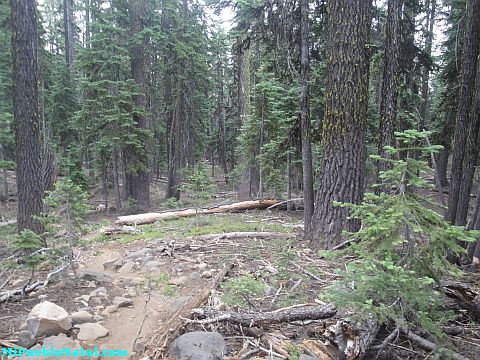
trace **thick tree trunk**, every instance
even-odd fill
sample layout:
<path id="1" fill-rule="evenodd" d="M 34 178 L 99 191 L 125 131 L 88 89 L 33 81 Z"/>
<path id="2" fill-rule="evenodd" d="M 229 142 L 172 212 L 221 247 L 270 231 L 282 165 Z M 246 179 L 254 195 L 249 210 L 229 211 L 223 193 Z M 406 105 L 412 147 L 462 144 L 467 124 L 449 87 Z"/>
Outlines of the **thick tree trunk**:
<path id="1" fill-rule="evenodd" d="M 300 111 L 302 154 L 303 184 L 304 200 L 304 233 L 306 238 L 310 238 L 312 231 L 312 219 L 314 208 L 313 178 L 311 133 L 310 114 L 309 89 L 309 70 L 310 65 L 309 56 L 309 21 L 308 17 L 309 9 L 309 0 L 300 0 L 301 25 L 301 47 L 300 64 L 301 68 L 300 73 L 301 80 Z"/>
<path id="2" fill-rule="evenodd" d="M 35 2 L 28 0 L 11 0 L 12 48 L 13 78 L 13 107 L 15 134 L 16 166 L 16 174 L 18 195 L 17 226 L 18 233 L 28 228 L 39 234 L 43 232 L 43 225 L 34 217 L 40 215 L 43 209 L 43 190 L 41 156 L 41 145 L 40 132 L 41 126 L 38 102 L 37 55 L 37 14 Z"/>
<path id="3" fill-rule="evenodd" d="M 180 183 L 180 179 L 179 172 L 181 164 L 181 123 L 183 95 L 183 82 L 179 74 L 178 79 L 177 92 L 173 106 L 171 118 L 170 129 L 168 143 L 169 152 L 167 181 L 166 198 L 174 198 L 178 200 L 180 199 L 180 191 L 179 187 Z"/>
<path id="4" fill-rule="evenodd" d="M 145 51 L 148 40 L 145 36 L 142 40 L 138 39 L 139 34 L 144 30 L 144 24 L 147 10 L 145 0 L 134 0 L 131 2 L 130 15 L 130 22 L 132 37 L 132 45 L 130 49 L 130 57 L 132 78 L 138 86 L 139 92 L 133 96 L 134 103 L 140 111 L 146 112 L 148 111 L 146 95 L 147 86 L 146 63 L 146 56 Z M 139 209 L 145 209 L 150 207 L 149 166 L 147 151 L 150 147 L 149 144 L 144 144 L 144 151 L 140 152 L 136 149 L 128 148 L 126 152 L 127 169 L 126 180 L 126 195 L 136 200 L 136 204 Z M 138 129 L 145 130 L 151 129 L 148 117 L 144 114 L 133 112 L 133 118 L 135 125 Z"/>
<path id="5" fill-rule="evenodd" d="M 118 168 L 119 160 L 119 152 L 117 148 L 114 148 L 112 152 L 113 172 L 114 189 L 115 195 L 115 205 L 116 211 L 120 211 L 122 207 L 121 198 L 120 184 L 119 179 L 119 166 Z"/>
<path id="6" fill-rule="evenodd" d="M 471 171 L 464 171 L 466 151 L 469 141 L 469 134 L 473 136 L 474 127 L 471 108 L 474 94 L 475 80 L 480 42 L 480 36 L 479 32 L 480 22 L 480 2 L 477 0 L 468 0 L 467 3 L 465 24 L 465 32 L 463 48 L 463 57 L 461 73 L 461 82 L 458 97 L 458 107 L 456 119 L 451 172 L 451 182 L 449 194 L 448 209 L 446 216 L 446 220 L 457 225 L 465 225 L 465 220 L 462 214 L 466 211 L 465 207 L 468 207 L 468 202 L 462 197 L 462 204 L 459 201 L 461 197 L 460 192 L 467 189 L 462 189 L 462 176 L 470 177 Z M 464 183 L 467 184 L 472 181 L 466 178 Z M 467 159 L 468 167 L 471 162 L 471 159 Z"/>
<path id="7" fill-rule="evenodd" d="M 379 153 L 382 158 L 391 158 L 384 149 L 385 146 L 395 146 L 395 140 L 394 135 L 397 113 L 398 83 L 400 51 L 401 47 L 400 44 L 401 24 L 403 0 L 388 0 L 388 10 L 386 28 L 386 38 L 383 71 L 383 81 L 381 89 L 380 110 L 380 124 L 378 149 Z M 387 161 L 381 161 L 378 163 L 377 182 L 380 183 L 378 176 L 380 172 L 390 169 L 392 164 Z M 378 189 L 382 191 L 387 189 Z"/>
<path id="8" fill-rule="evenodd" d="M 477 60 L 477 70 L 475 86 L 475 91 L 470 112 L 471 123 L 469 127 L 469 131 L 467 136 L 467 140 L 464 157 L 463 169 L 460 187 L 460 192 L 458 198 L 458 203 L 455 223 L 458 225 L 464 225 L 466 222 L 469 208 L 470 196 L 478 155 L 479 134 L 480 124 L 480 60 Z M 480 5 L 479 7 L 479 17 L 480 15 Z M 478 35 L 480 36 L 480 30 Z"/>
<path id="9" fill-rule="evenodd" d="M 328 249 L 341 242 L 341 230 L 356 231 L 360 222 L 348 218 L 348 209 L 334 206 L 333 201 L 359 203 L 363 200 L 364 186 L 365 146 L 365 130 L 368 101 L 369 55 L 368 45 L 371 20 L 371 0 L 329 0 L 327 4 L 327 42 L 326 57 L 327 61 L 326 80 L 326 111 L 322 126 L 322 152 L 320 177 L 315 210 L 312 220 L 313 240 L 316 246 L 321 245 Z"/>

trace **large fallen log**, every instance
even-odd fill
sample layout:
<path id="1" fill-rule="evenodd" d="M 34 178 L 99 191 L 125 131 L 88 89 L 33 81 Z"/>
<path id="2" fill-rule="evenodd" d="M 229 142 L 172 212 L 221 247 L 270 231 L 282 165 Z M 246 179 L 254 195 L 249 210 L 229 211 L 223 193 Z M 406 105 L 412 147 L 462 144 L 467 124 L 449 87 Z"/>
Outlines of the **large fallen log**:
<path id="1" fill-rule="evenodd" d="M 185 324 L 182 319 L 192 316 L 192 310 L 206 303 L 213 289 L 217 288 L 233 265 L 231 264 L 223 268 L 216 276 L 207 288 L 206 288 L 188 301 L 185 306 L 180 307 L 177 311 L 170 316 L 169 319 L 161 324 L 158 329 L 148 342 L 146 348 L 146 355 L 152 359 L 165 358 L 168 354 L 168 345 L 183 332 L 184 326 Z"/>
<path id="2" fill-rule="evenodd" d="M 233 211 L 240 211 L 256 209 L 264 209 L 276 204 L 279 201 L 272 199 L 262 199 L 264 200 L 246 201 L 225 205 L 222 205 L 214 207 L 201 209 L 191 209 L 179 210 L 157 213 L 147 213 L 124 216 L 119 216 L 116 221 L 116 225 L 139 225 L 153 223 L 159 220 L 163 220 L 176 219 L 182 217 L 191 217 L 200 214 L 206 214 L 223 213 Z"/>
<path id="3" fill-rule="evenodd" d="M 203 324 L 221 322 L 226 322 L 249 327 L 258 326 L 262 326 L 287 322 L 307 320 L 319 320 L 333 317 L 336 313 L 336 309 L 331 305 L 306 304 L 306 305 L 283 308 L 273 311 L 267 312 L 247 313 L 243 313 L 223 311 L 218 311 L 210 308 L 200 309 L 195 309 L 194 313 L 202 320 L 192 320 L 184 319 L 186 322 Z"/>
<path id="4" fill-rule="evenodd" d="M 194 236 L 189 238 L 203 241 L 216 240 L 226 239 L 245 238 L 255 238 L 259 239 L 274 238 L 290 238 L 295 235 L 289 233 L 269 232 L 231 232 L 227 233 L 220 233 L 201 235 Z"/>

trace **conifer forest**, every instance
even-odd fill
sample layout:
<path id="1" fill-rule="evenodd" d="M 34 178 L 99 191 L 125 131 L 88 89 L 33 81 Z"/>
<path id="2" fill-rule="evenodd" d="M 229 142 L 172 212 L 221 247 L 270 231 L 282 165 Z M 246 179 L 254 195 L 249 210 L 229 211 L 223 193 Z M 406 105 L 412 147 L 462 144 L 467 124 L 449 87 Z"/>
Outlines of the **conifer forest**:
<path id="1" fill-rule="evenodd" d="M 480 0 L 0 0 L 0 358 L 82 359 L 115 356 L 124 359 L 240 359 L 344 360 L 447 359 L 480 359 L 480 107 Z"/>

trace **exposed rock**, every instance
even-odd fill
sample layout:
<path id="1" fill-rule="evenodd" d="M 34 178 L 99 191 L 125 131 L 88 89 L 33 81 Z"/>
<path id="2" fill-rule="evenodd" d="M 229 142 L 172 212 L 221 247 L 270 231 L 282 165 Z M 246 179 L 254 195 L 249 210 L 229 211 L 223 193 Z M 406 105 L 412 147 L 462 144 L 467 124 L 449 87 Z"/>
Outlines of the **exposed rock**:
<path id="1" fill-rule="evenodd" d="M 120 296 L 118 296 L 113 299 L 113 304 L 118 308 L 125 307 L 133 305 L 133 301 L 131 299 Z"/>
<path id="2" fill-rule="evenodd" d="M 110 305 L 106 307 L 104 311 L 106 311 L 108 314 L 116 312 L 118 308 L 117 307 L 116 305 Z"/>
<path id="3" fill-rule="evenodd" d="M 19 333 L 18 337 L 18 341 L 17 345 L 18 345 L 25 348 L 29 348 L 33 346 L 36 342 L 35 336 L 34 335 L 31 331 L 27 330 L 21 330 Z"/>
<path id="4" fill-rule="evenodd" d="M 102 286 L 97 288 L 90 293 L 90 297 L 99 296 L 106 296 L 106 295 L 108 292 L 106 288 Z"/>
<path id="5" fill-rule="evenodd" d="M 104 262 L 103 266 L 105 270 L 118 270 L 123 264 L 123 260 L 120 259 L 122 258 L 118 258 L 114 259 Z"/>
<path id="6" fill-rule="evenodd" d="M 22 330 L 28 330 L 28 325 L 26 321 L 22 323 L 19 328 L 20 332 Z"/>
<path id="7" fill-rule="evenodd" d="M 202 270 L 206 270 L 208 266 L 206 263 L 202 262 L 201 263 L 196 265 L 195 267 L 199 270 L 202 271 Z"/>
<path id="8" fill-rule="evenodd" d="M 87 323 L 83 324 L 80 324 L 75 327 L 80 329 L 80 331 L 76 337 L 80 340 L 88 341 L 92 341 L 102 337 L 104 337 L 108 335 L 108 330 L 103 326 L 99 324 L 95 323 Z"/>
<path id="9" fill-rule="evenodd" d="M 104 283 L 108 284 L 112 282 L 113 281 L 112 277 L 111 277 L 107 275 L 96 271 L 90 270 L 82 270 L 79 274 L 79 278 L 83 280 L 90 281 L 92 281 L 96 283 Z"/>
<path id="10" fill-rule="evenodd" d="M 277 290 L 276 288 L 275 290 L 275 288 L 271 286 L 267 286 L 264 291 L 265 296 L 271 296 L 275 294 Z"/>
<path id="11" fill-rule="evenodd" d="M 314 357 L 304 354 L 302 354 L 301 356 L 300 354 L 299 360 L 318 360 L 318 358 Z"/>
<path id="12" fill-rule="evenodd" d="M 162 261 L 156 260 L 150 260 L 152 261 L 145 262 L 144 269 L 147 270 L 151 269 L 152 268 L 157 268 L 165 265 L 166 263 Z"/>
<path id="13" fill-rule="evenodd" d="M 135 266 L 135 263 L 132 261 L 127 261 L 118 271 L 119 273 L 124 274 L 131 273 L 133 270 Z"/>
<path id="14" fill-rule="evenodd" d="M 175 285 L 178 286 L 182 285 L 189 280 L 187 276 L 180 276 L 175 278 L 174 278 L 169 281 L 170 286 L 171 285 Z"/>
<path id="15" fill-rule="evenodd" d="M 137 340 L 134 345 L 133 350 L 137 353 L 143 353 L 145 351 L 146 345 L 142 342 Z"/>
<path id="16" fill-rule="evenodd" d="M 18 358 L 18 360 L 30 360 L 33 358 L 36 360 L 49 360 L 53 359 L 58 360 L 72 360 L 73 357 L 77 360 L 95 360 L 99 358 L 99 354 L 95 354 L 93 350 L 89 350 L 85 349 L 85 355 L 81 356 L 80 350 L 82 347 L 79 342 L 79 341 L 68 338 L 65 334 L 61 334 L 57 336 L 51 336 L 43 340 L 43 345 L 38 344 L 29 349 L 33 352 L 42 352 L 42 348 L 45 348 L 47 352 L 51 349 L 54 349 L 58 351 L 70 351 L 70 354 L 66 353 L 61 354 L 65 356 L 28 356 L 25 354 Z M 56 355 L 55 353 L 50 355 Z"/>
<path id="17" fill-rule="evenodd" d="M 78 324 L 89 323 L 94 321 L 94 316 L 88 312 L 86 311 L 79 311 L 72 313 L 70 316 L 73 324 Z"/>
<path id="18" fill-rule="evenodd" d="M 198 272 L 193 272 L 190 274 L 190 278 L 193 280 L 197 280 L 201 279 L 201 274 Z"/>
<path id="19" fill-rule="evenodd" d="M 206 360 L 222 360 L 227 351 L 224 339 L 218 332 L 203 332 L 197 331 L 184 334 L 177 338 L 174 342 L 170 350 L 171 354 L 175 359 Z"/>
<path id="20" fill-rule="evenodd" d="M 45 301 L 32 308 L 27 318 L 28 329 L 32 332 L 35 337 L 44 336 L 57 335 L 61 333 L 65 333 L 72 328 L 71 318 L 65 309 L 49 301 Z"/>
<path id="21" fill-rule="evenodd" d="M 127 259 L 132 259 L 143 258 L 150 255 L 150 256 L 154 254 L 155 252 L 153 249 L 149 248 L 144 248 L 137 251 L 131 252 L 126 255 Z"/>
<path id="22" fill-rule="evenodd" d="M 207 270 L 203 272 L 202 272 L 201 276 L 204 278 L 210 278 L 214 275 L 213 274 L 211 270 Z"/>
<path id="23" fill-rule="evenodd" d="M 93 316 L 95 322 L 99 322 L 103 320 L 105 318 L 102 316 L 97 314 Z"/>
<path id="24" fill-rule="evenodd" d="M 38 296 L 38 299 L 41 300 L 46 300 L 48 297 L 48 295 L 44 294 L 42 294 Z"/>

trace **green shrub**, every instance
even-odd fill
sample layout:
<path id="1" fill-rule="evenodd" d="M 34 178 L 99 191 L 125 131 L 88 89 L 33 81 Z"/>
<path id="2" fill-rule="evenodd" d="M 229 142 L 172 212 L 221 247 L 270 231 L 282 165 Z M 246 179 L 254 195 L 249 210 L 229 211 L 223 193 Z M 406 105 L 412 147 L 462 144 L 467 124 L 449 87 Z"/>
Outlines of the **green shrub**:
<path id="1" fill-rule="evenodd" d="M 460 254 L 465 251 L 458 241 L 474 241 L 475 234 L 447 223 L 439 213 L 431 209 L 436 206 L 423 194 L 418 194 L 412 189 L 429 188 L 428 183 L 417 175 L 422 171 L 428 170 L 428 164 L 421 157 L 438 150 L 438 146 L 423 147 L 418 145 L 429 133 L 409 130 L 402 133 L 396 133 L 397 140 L 402 146 L 396 149 L 390 147 L 386 148 L 391 157 L 392 168 L 381 174 L 381 189 L 394 189 L 393 193 L 367 194 L 362 204 L 337 204 L 351 209 L 351 217 L 361 219 L 362 227 L 358 232 L 350 235 L 358 241 L 340 254 L 352 254 L 359 260 L 349 263 L 341 281 L 330 288 L 326 297 L 339 306 L 354 309 L 356 314 L 373 315 L 381 323 L 393 322 L 399 326 L 419 326 L 440 337 L 439 325 L 453 315 L 437 309 L 442 296 L 440 280 L 444 277 L 459 275 L 459 270 L 446 259 L 447 254 Z M 400 151 L 406 156 L 398 161 Z M 383 160 L 376 156 L 375 160 Z"/>
<path id="2" fill-rule="evenodd" d="M 226 304 L 231 306 L 233 305 L 246 306 L 247 304 L 244 297 L 253 296 L 259 296 L 263 294 L 266 286 L 261 282 L 257 280 L 251 275 L 247 275 L 236 278 L 229 279 L 222 285 L 222 289 L 224 292 L 224 300 Z"/>

